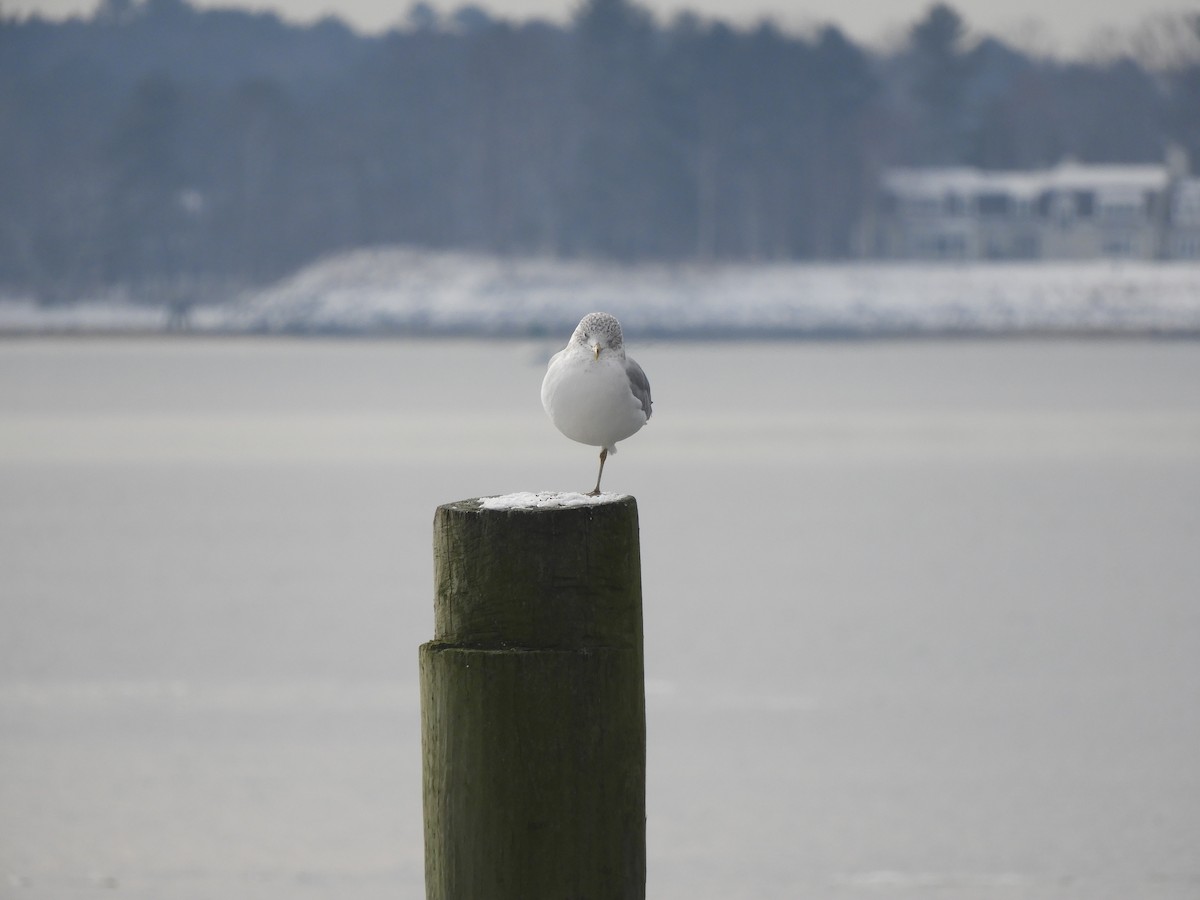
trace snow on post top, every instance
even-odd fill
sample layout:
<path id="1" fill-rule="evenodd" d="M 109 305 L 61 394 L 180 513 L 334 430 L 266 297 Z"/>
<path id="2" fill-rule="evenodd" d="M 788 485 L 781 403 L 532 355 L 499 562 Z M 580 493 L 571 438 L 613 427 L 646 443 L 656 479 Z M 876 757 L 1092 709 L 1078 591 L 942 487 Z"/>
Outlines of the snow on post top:
<path id="1" fill-rule="evenodd" d="M 629 495 L 604 492 L 596 496 L 575 492 L 517 492 L 510 494 L 480 499 L 480 508 L 488 510 L 563 508 L 598 505 L 624 499 Z"/>

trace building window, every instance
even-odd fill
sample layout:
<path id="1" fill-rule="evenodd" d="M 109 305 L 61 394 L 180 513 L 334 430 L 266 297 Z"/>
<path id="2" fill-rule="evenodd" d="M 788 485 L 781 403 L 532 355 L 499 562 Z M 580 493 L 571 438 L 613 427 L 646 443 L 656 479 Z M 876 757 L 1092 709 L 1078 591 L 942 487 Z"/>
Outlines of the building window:
<path id="1" fill-rule="evenodd" d="M 1020 259 L 1036 259 L 1040 257 L 1040 242 L 1037 236 L 1033 234 L 1021 234 L 1014 239 L 1013 246 L 1013 257 Z"/>
<path id="2" fill-rule="evenodd" d="M 1181 235 L 1174 238 L 1171 256 L 1176 259 L 1184 259 L 1189 260 L 1200 259 L 1200 235 Z"/>
<path id="3" fill-rule="evenodd" d="M 939 255 L 943 258 L 950 259 L 960 259 L 964 256 L 965 243 L 961 235 L 944 235 L 938 238 Z"/>
<path id="4" fill-rule="evenodd" d="M 998 216 L 1005 215 L 1009 212 L 1010 200 L 1007 195 L 1000 193 L 985 193 L 979 195 L 977 201 L 977 207 L 981 215 L 990 216 Z"/>
<path id="5" fill-rule="evenodd" d="M 1107 221 L 1128 224 L 1132 224 L 1141 218 L 1138 204 L 1127 202 L 1116 201 L 1112 202 L 1102 203 L 1100 210 L 1101 218 Z"/>
<path id="6" fill-rule="evenodd" d="M 1173 199 L 1171 213 L 1171 221 L 1177 225 L 1190 226 L 1200 225 L 1200 189 L 1196 188 L 1188 189 L 1184 188 L 1177 191 Z"/>
<path id="7" fill-rule="evenodd" d="M 1127 258 L 1133 256 L 1134 243 L 1131 237 L 1127 235 L 1111 235 L 1104 238 L 1102 248 L 1103 256 L 1117 258 Z"/>
<path id="8" fill-rule="evenodd" d="M 909 198 L 906 204 L 906 210 L 909 215 L 920 217 L 929 217 L 936 216 L 939 212 L 939 208 L 940 204 L 938 198 L 925 197 L 921 197 Z"/>

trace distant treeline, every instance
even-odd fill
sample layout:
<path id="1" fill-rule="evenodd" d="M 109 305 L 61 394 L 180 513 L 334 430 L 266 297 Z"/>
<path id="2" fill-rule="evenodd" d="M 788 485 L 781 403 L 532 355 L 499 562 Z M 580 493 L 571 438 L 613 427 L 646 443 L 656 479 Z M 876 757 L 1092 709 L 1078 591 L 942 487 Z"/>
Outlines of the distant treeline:
<path id="1" fill-rule="evenodd" d="M 1172 141 L 1200 160 L 1200 63 L 1154 72 L 1130 59 L 1092 63 L 1037 60 L 993 39 L 967 44 L 963 19 L 947 5 L 933 6 L 895 51 L 872 53 L 831 27 L 807 36 L 789 35 L 768 24 L 742 29 L 685 14 L 664 25 L 629 0 L 587 0 L 569 25 L 504 22 L 473 6 L 442 19 L 424 4 L 413 7 L 406 26 L 382 36 L 359 36 L 333 18 L 301 28 L 270 15 L 195 9 L 182 0 L 106 0 L 88 20 L 0 19 L 0 286 L 53 301 L 126 284 L 152 299 L 169 300 L 276 278 L 321 255 L 360 245 L 391 244 L 625 260 L 838 258 L 854 254 L 857 222 L 883 166 L 963 163 L 993 168 L 1037 167 L 1069 157 L 1092 162 L 1159 162 Z"/>

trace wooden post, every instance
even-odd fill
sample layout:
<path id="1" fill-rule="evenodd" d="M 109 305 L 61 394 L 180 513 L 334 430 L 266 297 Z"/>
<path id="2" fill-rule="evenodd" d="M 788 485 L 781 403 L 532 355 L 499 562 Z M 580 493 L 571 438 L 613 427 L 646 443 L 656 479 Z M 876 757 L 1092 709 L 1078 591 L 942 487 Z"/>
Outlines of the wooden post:
<path id="1" fill-rule="evenodd" d="M 435 517 L 435 637 L 420 649 L 427 900 L 645 900 L 645 715 L 639 542 L 636 501 L 628 497 L 577 507 L 487 510 L 476 499 L 440 506 Z"/>

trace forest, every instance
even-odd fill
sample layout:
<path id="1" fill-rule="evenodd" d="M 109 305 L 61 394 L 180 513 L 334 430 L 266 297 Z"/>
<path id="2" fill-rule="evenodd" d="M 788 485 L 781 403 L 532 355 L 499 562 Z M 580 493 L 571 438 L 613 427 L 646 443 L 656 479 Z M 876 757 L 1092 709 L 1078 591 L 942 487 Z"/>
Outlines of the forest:
<path id="1" fill-rule="evenodd" d="M 987 36 L 968 39 L 969 25 L 950 5 L 934 5 L 887 51 L 858 45 L 833 26 L 793 35 L 766 21 L 744 28 L 685 14 L 663 23 L 631 0 L 586 0 L 567 23 L 502 20 L 473 5 L 442 16 L 425 4 L 413 5 L 404 24 L 382 35 L 360 35 L 333 17 L 301 27 L 268 14 L 194 8 L 184 0 L 103 0 L 91 16 L 62 21 L 4 16 L 0 25 L 0 288 L 54 304 L 119 286 L 149 303 L 208 298 L 238 286 L 270 282 L 317 258 L 350 248 L 392 244 L 490 253 L 629 261 L 845 259 L 856 253 L 856 226 L 884 166 L 961 164 L 997 169 L 1045 166 L 1070 158 L 1086 162 L 1159 162 L 1173 143 L 1200 161 L 1200 57 L 1192 53 L 1155 66 L 1132 54 L 1089 60 L 1043 58 Z M 1200 14 L 1179 25 L 1200 39 Z"/>

